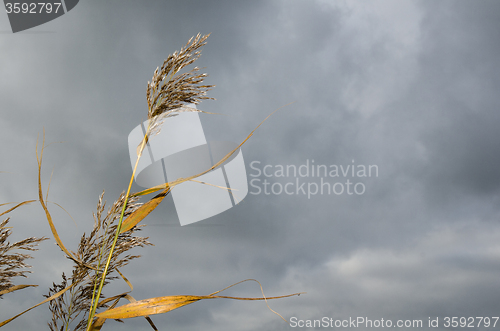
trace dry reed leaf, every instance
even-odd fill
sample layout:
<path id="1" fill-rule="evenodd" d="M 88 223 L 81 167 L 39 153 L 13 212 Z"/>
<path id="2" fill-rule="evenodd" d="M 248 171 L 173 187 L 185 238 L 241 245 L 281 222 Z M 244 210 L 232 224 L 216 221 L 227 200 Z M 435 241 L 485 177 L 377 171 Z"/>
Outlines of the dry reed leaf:
<path id="1" fill-rule="evenodd" d="M 52 233 L 57 244 L 60 248 L 70 259 L 79 264 L 86 266 L 87 268 L 94 269 L 93 267 L 86 265 L 82 262 L 73 256 L 64 245 L 58 234 L 47 207 L 44 201 L 42 190 L 41 179 L 41 170 L 43 153 L 45 145 L 45 131 L 44 133 L 42 142 L 42 146 L 41 151 L 39 156 L 38 151 L 38 139 L 37 137 L 36 152 L 38 167 L 38 186 L 39 200 L 45 212 L 47 220 L 49 224 Z"/>
<path id="2" fill-rule="evenodd" d="M 116 318 L 122 319 L 164 313 L 203 299 L 212 299 L 215 297 L 205 296 L 199 296 L 180 295 L 176 296 L 171 296 L 152 298 L 138 301 L 125 305 L 97 314 L 96 317 L 117 319 Z"/>
<path id="3" fill-rule="evenodd" d="M 106 320 L 105 318 L 97 318 L 91 326 L 90 331 L 97 331 L 101 330 L 102 327 Z"/>
<path id="4" fill-rule="evenodd" d="M 54 204 L 60 208 L 67 213 L 70 218 L 72 219 L 75 224 L 76 227 L 77 225 L 77 223 L 76 222 L 69 212 L 59 204 L 58 203 L 46 200 L 46 201 Z"/>
<path id="5" fill-rule="evenodd" d="M 158 331 L 158 330 L 153 322 L 149 316 L 144 316 L 145 318 L 153 329 L 153 330 Z M 133 303 L 137 301 L 137 300 L 130 295 L 126 294 L 128 295 L 123 296 L 130 302 Z"/>
<path id="6" fill-rule="evenodd" d="M 4 294 L 5 294 L 29 287 L 36 287 L 39 285 L 16 285 L 7 289 L 0 291 L 0 296 Z"/>
<path id="7" fill-rule="evenodd" d="M 141 196 L 146 195 L 157 192 L 163 189 L 163 190 L 167 191 L 166 190 L 170 189 L 169 184 L 170 183 L 166 183 L 156 186 L 152 187 L 142 191 L 130 194 L 131 197 L 137 197 Z"/>
<path id="8" fill-rule="evenodd" d="M 215 292 L 209 295 L 200 296 L 188 295 L 181 295 L 158 297 L 138 301 L 115 308 L 109 309 L 95 316 L 99 318 L 123 319 L 165 313 L 170 311 L 204 299 L 213 299 L 220 298 L 240 300 L 265 300 L 267 305 L 267 300 L 283 298 L 303 294 L 305 292 L 273 297 L 265 297 L 262 286 L 256 279 L 247 279 L 231 285 L 221 290 Z M 263 296 L 262 298 L 235 297 L 215 295 L 229 288 L 247 281 L 256 281 L 260 286 Z M 271 309 L 268 304 L 269 309 L 286 321 L 280 314 Z"/>
<path id="9" fill-rule="evenodd" d="M 31 310 L 43 304 L 53 300 L 63 294 L 68 290 L 74 286 L 72 285 L 69 286 L 53 295 L 39 303 L 33 306 L 18 314 L 11 318 L 0 323 L 0 327 L 1 327 L 9 323 L 13 320 Z"/>
<path id="10" fill-rule="evenodd" d="M 153 322 L 149 316 L 144 316 L 145 318 L 153 329 L 153 330 L 158 331 L 158 330 Z M 130 295 L 127 294 L 125 297 L 129 302 L 133 303 L 137 301 L 137 300 Z"/>
<path id="11" fill-rule="evenodd" d="M 226 190 L 232 195 L 234 199 L 236 204 L 239 204 L 240 201 L 239 200 L 234 193 L 234 191 L 238 191 L 237 189 L 221 186 L 205 182 L 192 179 L 190 181 L 202 184 Z"/>
<path id="12" fill-rule="evenodd" d="M 182 295 L 159 297 L 142 300 L 105 311 L 96 315 L 98 317 L 116 319 L 123 319 L 165 313 L 189 304 L 205 299 L 215 299 L 220 298 L 240 300 L 267 300 L 283 298 L 302 294 L 300 293 L 295 293 L 293 294 L 275 297 L 259 298 L 240 297 L 224 296 L 212 296 L 208 295 L 202 296 L 186 295 Z"/>
<path id="13" fill-rule="evenodd" d="M 23 205 L 28 204 L 34 202 L 36 202 L 36 200 L 29 200 L 20 203 L 6 211 L 0 214 L 0 216 L 2 216 L 8 213 L 9 213 L 14 210 Z M 6 203 L 1 205 L 0 206 L 5 205 L 10 203 Z"/>
<path id="14" fill-rule="evenodd" d="M 47 220 L 48 220 L 51 231 L 55 238 L 57 244 L 64 253 L 70 258 L 76 262 L 79 262 L 66 248 L 62 242 L 57 232 L 47 207 L 44 201 L 42 190 L 41 179 L 41 172 L 42 160 L 45 142 L 45 134 L 44 132 L 41 151 L 40 155 L 38 155 L 38 137 L 37 140 L 36 149 L 36 153 L 38 165 L 38 186 L 39 200 L 45 212 Z"/>
<path id="15" fill-rule="evenodd" d="M 119 268 L 115 268 L 115 269 L 119 274 L 125 282 L 126 282 L 129 287 L 132 292 L 133 290 L 133 286 L 129 280 L 117 269 Z"/>
<path id="16" fill-rule="evenodd" d="M 126 293 L 121 294 L 105 300 L 99 304 L 103 304 L 106 300 L 108 302 L 112 300 L 116 300 L 115 301 L 107 310 L 112 309 L 114 308 L 121 298 L 126 298 L 129 302 L 133 303 L 137 301 L 137 300 L 130 295 Z M 97 331 L 101 330 L 102 326 L 108 318 L 98 317 L 97 317 L 95 321 L 93 323 L 91 327 L 90 331 Z M 158 330 L 154 323 L 150 318 L 149 316 L 144 316 L 145 318 L 153 329 L 153 330 L 158 331 Z"/>
<path id="17" fill-rule="evenodd" d="M 120 232 L 121 233 L 128 231 L 136 225 L 152 212 L 163 200 L 168 194 L 169 190 L 168 189 L 163 192 L 159 194 L 154 197 L 149 201 L 145 203 L 141 206 L 124 220 L 121 227 Z"/>
<path id="18" fill-rule="evenodd" d="M 192 179 L 190 181 L 214 187 L 229 191 L 231 193 L 232 191 L 236 191 L 236 189 L 232 189 L 224 186 L 221 186 L 205 182 Z"/>

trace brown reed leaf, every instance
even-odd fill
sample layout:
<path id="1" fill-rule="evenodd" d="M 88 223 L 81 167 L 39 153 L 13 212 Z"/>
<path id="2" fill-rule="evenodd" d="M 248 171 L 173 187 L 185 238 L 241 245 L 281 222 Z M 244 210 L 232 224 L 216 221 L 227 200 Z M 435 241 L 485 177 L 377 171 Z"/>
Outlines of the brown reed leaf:
<path id="1" fill-rule="evenodd" d="M 105 311 L 96 315 L 96 317 L 101 318 L 123 319 L 127 318 L 138 317 L 149 315 L 164 313 L 181 307 L 203 299 L 212 299 L 215 297 L 203 296 L 177 295 L 179 296 L 171 296 L 152 298 L 138 301 Z"/>
<path id="2" fill-rule="evenodd" d="M 256 279 L 247 279 L 231 285 L 221 290 L 215 292 L 209 295 L 200 296 L 190 295 L 181 295 L 157 297 L 138 301 L 105 311 L 96 315 L 96 317 L 101 318 L 123 319 L 165 313 L 170 311 L 187 305 L 204 299 L 215 299 L 219 298 L 241 300 L 265 300 L 267 305 L 267 300 L 283 298 L 303 294 L 304 292 L 272 297 L 265 297 L 262 286 Z M 256 281 L 260 286 L 263 297 L 261 298 L 237 297 L 215 295 L 229 288 L 247 281 Z M 280 314 L 271 309 L 268 304 L 268 308 L 287 322 Z"/>
<path id="3" fill-rule="evenodd" d="M 77 224 L 75 220 L 69 212 L 59 204 L 58 203 L 46 200 L 48 202 L 52 203 L 60 208 L 72 219 L 75 224 L 76 227 L 77 225 Z"/>
<path id="4" fill-rule="evenodd" d="M 133 291 L 133 286 L 131 282 L 117 269 L 119 268 L 117 268 L 115 269 L 125 282 L 126 282 L 130 289 L 130 291 Z"/>
<path id="5" fill-rule="evenodd" d="M 62 242 L 58 234 L 47 207 L 44 201 L 42 190 L 41 177 L 41 172 L 43 152 L 45 147 L 45 133 L 44 131 L 41 150 L 40 155 L 38 153 L 38 139 L 37 137 L 36 152 L 38 167 L 38 186 L 39 200 L 41 205 L 45 212 L 47 220 L 49 224 L 51 231 L 54 236 L 56 243 L 60 248 L 67 256 L 69 258 L 77 263 L 83 263 L 75 258 L 67 249 Z"/>
<path id="6" fill-rule="evenodd" d="M 41 302 L 33 306 L 18 314 L 13 317 L 2 322 L 0 322 L 0 327 L 1 327 L 9 323 L 18 317 L 35 308 L 43 304 L 51 301 L 57 298 L 63 294 L 73 286 L 74 285 L 71 285 L 49 297 Z"/>
<path id="7" fill-rule="evenodd" d="M 152 328 L 153 330 L 158 331 L 157 327 L 155 325 L 149 316 L 144 316 L 145 318 L 148 322 Z M 137 300 L 130 295 L 127 294 L 125 297 L 129 302 L 133 303 L 137 301 Z"/>
<path id="8" fill-rule="evenodd" d="M 123 294 L 110 298 L 107 299 L 108 303 L 110 301 L 115 300 L 112 305 L 108 308 L 108 310 L 114 308 L 121 298 L 125 298 L 130 302 L 132 303 L 138 301 L 130 295 L 126 293 L 123 293 Z M 107 318 L 99 317 L 97 317 L 94 321 L 90 329 L 90 331 L 100 331 Z M 149 316 L 144 316 L 152 328 L 153 330 L 158 331 L 157 327 L 155 325 Z M 107 300 L 102 300 L 105 301 Z M 100 305 L 102 304 L 101 302 Z"/>
<path id="9" fill-rule="evenodd" d="M 39 285 L 16 285 L 7 289 L 0 291 L 0 296 L 4 294 L 10 293 L 15 291 L 18 290 L 23 289 L 29 287 L 36 287 Z"/>
<path id="10" fill-rule="evenodd" d="M 36 202 L 36 200 L 29 200 L 20 203 L 4 212 L 0 214 L 0 216 L 2 216 L 26 204 L 33 203 L 31 202 Z M 0 206 L 8 204 L 9 203 L 7 203 L 0 205 Z"/>
<path id="11" fill-rule="evenodd" d="M 222 296 L 213 296 L 207 295 L 203 296 L 187 295 L 166 296 L 153 298 L 142 300 L 105 311 L 96 315 L 96 317 L 119 319 L 123 319 L 165 313 L 189 304 L 205 299 L 215 299 L 220 298 L 240 300 L 265 300 L 278 299 L 301 294 L 299 293 L 289 294 L 289 295 L 261 298 L 242 297 Z"/>
<path id="12" fill-rule="evenodd" d="M 163 200 L 167 196 L 170 191 L 168 189 L 163 192 L 159 194 L 154 197 L 149 201 L 145 203 L 141 206 L 138 209 L 128 216 L 128 218 L 123 221 L 122 226 L 120 231 L 121 233 L 125 232 L 129 230 L 136 225 L 151 213 Z"/>

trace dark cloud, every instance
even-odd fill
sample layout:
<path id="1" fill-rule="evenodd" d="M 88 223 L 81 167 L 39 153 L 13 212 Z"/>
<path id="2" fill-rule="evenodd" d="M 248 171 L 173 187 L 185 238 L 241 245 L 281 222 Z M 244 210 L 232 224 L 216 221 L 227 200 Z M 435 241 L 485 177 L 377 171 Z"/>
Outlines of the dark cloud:
<path id="1" fill-rule="evenodd" d="M 146 84 L 157 66 L 196 33 L 212 33 L 198 63 L 209 75 L 207 82 L 218 86 L 209 93 L 218 100 L 202 102 L 199 109 L 231 116 L 200 115 L 207 139 L 241 141 L 272 111 L 295 100 L 264 123 L 242 149 L 249 175 L 251 163 L 299 166 L 313 160 L 316 165 L 378 165 L 378 177 L 350 179 L 366 186 L 365 195 L 260 195 L 249 194 L 240 205 L 214 217 L 186 227 L 180 227 L 171 197 L 150 216 L 143 232 L 156 245 L 142 250 L 142 257 L 123 270 L 134 284 L 136 299 L 172 294 L 208 294 L 245 278 L 260 279 L 268 296 L 307 290 L 306 296 L 270 302 L 271 307 L 287 318 L 294 316 L 302 319 L 366 317 L 392 319 L 423 319 L 438 316 L 494 316 L 498 302 L 496 290 L 499 184 L 498 99 L 498 2 L 402 1 L 385 0 L 364 4 L 323 1 L 221 1 L 81 2 L 69 14 L 33 30 L 51 33 L 1 34 L 0 127 L 2 142 L 1 174 L 0 196 L 3 202 L 36 199 L 36 160 L 34 152 L 37 136 L 45 128 L 47 142 L 60 142 L 45 149 L 43 178 L 45 188 L 54 167 L 49 199 L 62 205 L 74 216 L 77 227 L 64 211 L 50 207 L 62 238 L 72 250 L 83 231 L 89 231 L 99 194 L 105 189 L 109 205 L 127 185 L 131 171 L 127 146 L 127 134 L 146 117 Z M 290 328 L 263 303 L 215 301 L 197 303 L 155 318 L 156 325 L 180 330 L 198 328 L 218 330 L 286 329 Z M 71 265 L 55 245 L 45 242 L 35 256 L 30 282 L 41 286 L 4 297 L 1 316 L 6 318 L 37 302 L 62 271 L 69 272 Z M 40 205 L 34 204 L 11 215 L 16 239 L 35 234 L 51 236 Z M 41 307 L 12 323 L 11 328 L 35 329 L 48 318 L 47 308 Z M 229 291 L 228 295 L 260 296 L 258 284 L 245 284 Z M 107 329 L 147 329 L 146 321 L 138 319 L 121 324 L 110 322 Z M 284 185 L 297 179 L 271 177 L 270 184 Z M 298 178 L 306 183 L 320 183 L 320 178 Z M 112 290 L 125 291 L 128 286 L 116 283 Z M 333 184 L 347 178 L 325 178 Z"/>

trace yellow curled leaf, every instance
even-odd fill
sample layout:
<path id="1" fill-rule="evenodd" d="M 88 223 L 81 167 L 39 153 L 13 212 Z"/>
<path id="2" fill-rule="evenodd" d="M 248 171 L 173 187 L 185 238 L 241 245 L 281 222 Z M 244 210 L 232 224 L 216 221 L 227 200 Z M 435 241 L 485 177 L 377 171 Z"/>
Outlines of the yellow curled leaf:
<path id="1" fill-rule="evenodd" d="M 264 297 L 260 298 L 246 297 L 218 296 L 213 294 L 204 296 L 184 295 L 168 296 L 152 298 L 138 301 L 105 311 L 96 315 L 97 318 L 123 319 L 151 315 L 165 313 L 200 300 L 207 299 L 217 299 L 252 300 L 266 300 L 277 299 L 299 295 L 303 293 L 297 293 L 274 297 Z M 214 292 L 219 293 L 220 291 Z M 271 309 L 275 313 L 277 313 Z"/>
<path id="2" fill-rule="evenodd" d="M 120 229 L 120 233 L 126 232 L 132 228 L 140 222 L 152 212 L 162 201 L 169 192 L 169 190 L 167 190 L 157 195 L 149 201 L 145 203 L 140 207 L 132 213 L 123 221 Z"/>
<path id="3" fill-rule="evenodd" d="M 164 313 L 198 301 L 202 299 L 212 299 L 215 297 L 205 296 L 178 295 L 176 296 L 169 296 L 152 298 L 138 301 L 105 311 L 96 315 L 96 317 L 101 318 L 121 319 L 144 316 Z"/>

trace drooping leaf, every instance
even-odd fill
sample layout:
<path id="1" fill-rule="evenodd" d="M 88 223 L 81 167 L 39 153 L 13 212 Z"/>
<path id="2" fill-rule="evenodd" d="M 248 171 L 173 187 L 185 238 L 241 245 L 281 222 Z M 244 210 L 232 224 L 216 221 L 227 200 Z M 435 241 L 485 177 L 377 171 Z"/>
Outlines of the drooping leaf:
<path id="1" fill-rule="evenodd" d="M 45 212 L 47 220 L 49 224 L 52 233 L 57 244 L 64 253 L 71 259 L 77 263 L 85 266 L 91 269 L 95 269 L 90 266 L 86 265 L 81 261 L 74 257 L 64 245 L 58 234 L 54 224 L 51 216 L 46 205 L 43 197 L 41 179 L 41 172 L 43 152 L 45 145 L 45 134 L 43 137 L 41 151 L 39 156 L 38 151 L 38 139 L 37 142 L 36 149 L 36 153 L 38 165 L 38 186 L 39 200 L 41 205 Z"/>
<path id="2" fill-rule="evenodd" d="M 6 211 L 0 214 L 0 216 L 2 216 L 14 210 L 23 205 L 28 204 L 34 202 L 36 202 L 36 200 L 27 200 L 29 201 L 25 201 L 20 203 Z M 4 205 L 3 203 L 2 205 Z"/>

